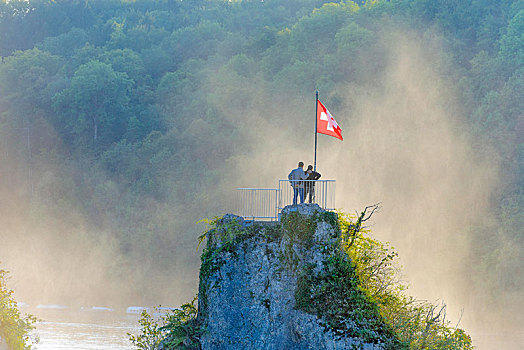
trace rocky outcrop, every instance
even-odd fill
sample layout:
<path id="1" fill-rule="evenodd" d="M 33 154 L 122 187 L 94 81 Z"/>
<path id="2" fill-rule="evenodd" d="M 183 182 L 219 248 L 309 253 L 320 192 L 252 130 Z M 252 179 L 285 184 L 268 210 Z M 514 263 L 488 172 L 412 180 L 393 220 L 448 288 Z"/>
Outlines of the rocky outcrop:
<path id="1" fill-rule="evenodd" d="M 365 329 L 351 318 L 335 324 L 305 306 L 309 297 L 308 286 L 301 285 L 301 277 L 305 273 L 316 276 L 323 276 L 329 268 L 326 263 L 338 248 L 340 231 L 336 222 L 336 214 L 323 212 L 317 205 L 304 204 L 285 208 L 282 213 L 281 221 L 277 223 L 251 223 L 233 215 L 227 215 L 218 221 L 216 228 L 207 233 L 208 245 L 203 254 L 200 276 L 198 321 L 204 331 L 199 339 L 203 350 L 236 349 L 389 349 L 395 340 L 373 329 Z M 306 290 L 305 297 L 298 295 L 301 290 Z M 367 334 L 360 338 L 358 334 Z M 300 296 L 300 304 L 296 303 Z"/>

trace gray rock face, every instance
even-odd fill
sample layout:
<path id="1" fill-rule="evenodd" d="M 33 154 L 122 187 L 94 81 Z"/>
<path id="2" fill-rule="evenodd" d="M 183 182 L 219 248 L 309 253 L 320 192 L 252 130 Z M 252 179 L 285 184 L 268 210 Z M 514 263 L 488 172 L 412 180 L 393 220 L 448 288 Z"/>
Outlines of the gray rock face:
<path id="1" fill-rule="evenodd" d="M 359 339 L 335 337 L 333 333 L 322 326 L 318 317 L 295 309 L 295 291 L 297 287 L 297 277 L 295 272 L 284 264 L 282 260 L 288 241 L 285 236 L 276 238 L 270 234 L 271 227 L 262 226 L 260 230 L 236 242 L 229 250 L 219 248 L 215 259 L 216 269 L 203 278 L 201 273 L 199 304 L 199 318 L 205 330 L 201 337 L 201 347 L 205 350 L 265 349 L 270 350 L 291 349 L 383 349 L 380 345 L 362 343 Z M 319 222 L 308 249 L 298 246 L 293 248 L 298 258 L 298 264 L 314 264 L 316 269 L 322 269 L 325 260 L 326 248 L 336 240 L 336 230 L 325 222 Z M 223 247 L 225 235 L 221 232 L 223 225 L 245 225 L 240 218 L 229 215 L 221 220 L 207 242 L 214 247 Z M 316 205 L 305 204 L 284 209 L 285 214 L 296 210 L 303 215 L 312 215 L 321 209 Z"/>

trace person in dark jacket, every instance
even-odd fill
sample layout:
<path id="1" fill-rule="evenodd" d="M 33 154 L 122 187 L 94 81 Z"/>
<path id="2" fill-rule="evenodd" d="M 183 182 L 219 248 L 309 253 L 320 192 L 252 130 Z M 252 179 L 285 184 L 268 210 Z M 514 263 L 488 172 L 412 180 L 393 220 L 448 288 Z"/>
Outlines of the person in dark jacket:
<path id="1" fill-rule="evenodd" d="M 309 199 L 308 203 L 314 203 L 315 199 L 315 181 L 305 181 L 305 188 L 304 186 L 305 197 L 307 198 Z M 307 177 L 306 180 L 318 180 L 321 176 L 321 174 L 313 170 L 313 166 L 309 164 L 306 173 Z M 309 198 L 308 198 L 308 194 L 309 194 Z"/>

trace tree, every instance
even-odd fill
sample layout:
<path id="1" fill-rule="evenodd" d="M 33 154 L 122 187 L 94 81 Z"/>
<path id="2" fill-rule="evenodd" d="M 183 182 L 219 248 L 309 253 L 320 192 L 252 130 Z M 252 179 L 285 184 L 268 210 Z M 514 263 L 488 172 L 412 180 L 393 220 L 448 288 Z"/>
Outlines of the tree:
<path id="1" fill-rule="evenodd" d="M 59 78 L 59 71 L 64 62 L 59 57 L 37 49 L 23 51 L 17 51 L 13 55 L 6 57 L 0 65 L 0 98 L 5 101 L 8 100 L 15 104 L 25 103 L 33 105 L 49 103 L 49 100 L 47 95 L 48 87 Z"/>
<path id="2" fill-rule="evenodd" d="M 507 33 L 502 37 L 501 42 L 500 53 L 505 59 L 507 63 L 515 67 L 521 66 L 524 61 L 524 8 L 511 19 L 507 28 Z"/>
<path id="3" fill-rule="evenodd" d="M 6 58 L 0 65 L 0 105 L 3 113 L 0 113 L 0 129 L 5 135 L 2 139 L 2 147 L 5 147 L 5 160 L 0 167 L 10 166 L 9 160 L 16 160 L 17 167 L 10 167 L 11 179 L 16 178 L 20 180 L 26 178 L 31 198 L 33 197 L 34 184 L 33 171 L 34 167 L 32 159 L 34 154 L 50 147 L 54 144 L 55 135 L 47 126 L 51 113 L 51 105 L 48 96 L 53 87 L 60 79 L 59 71 L 63 63 L 60 58 L 37 49 L 18 51 Z"/>
<path id="4" fill-rule="evenodd" d="M 126 113 L 129 108 L 129 95 L 133 82 L 126 73 L 115 71 L 110 65 L 97 60 L 93 60 L 77 68 L 69 87 L 55 95 L 54 104 L 57 112 L 61 113 L 64 125 L 69 133 L 69 140 L 78 146 L 88 146 L 88 132 L 92 135 L 92 144 L 96 147 L 104 147 L 116 141 L 124 134 L 129 116 Z"/>
<path id="5" fill-rule="evenodd" d="M 169 37 L 164 40 L 163 45 L 170 54 L 170 56 L 178 61 L 184 61 L 192 58 L 199 59 L 204 59 L 215 53 L 218 44 L 226 33 L 219 23 L 208 21 L 203 21 L 194 27 L 186 27 L 176 31 Z"/>
<path id="6" fill-rule="evenodd" d="M 101 62 L 108 64 L 117 72 L 123 72 L 127 74 L 129 78 L 133 80 L 136 83 L 147 83 L 147 77 L 145 74 L 145 69 L 142 60 L 138 54 L 132 50 L 127 48 L 123 49 L 107 50 L 100 54 L 98 58 Z"/>
<path id="7" fill-rule="evenodd" d="M 40 46 L 40 48 L 51 53 L 62 56 L 69 56 L 73 55 L 76 50 L 83 47 L 88 41 L 88 36 L 86 32 L 82 29 L 77 28 L 73 28 L 68 32 L 55 37 L 49 37 L 45 38 L 43 42 Z"/>

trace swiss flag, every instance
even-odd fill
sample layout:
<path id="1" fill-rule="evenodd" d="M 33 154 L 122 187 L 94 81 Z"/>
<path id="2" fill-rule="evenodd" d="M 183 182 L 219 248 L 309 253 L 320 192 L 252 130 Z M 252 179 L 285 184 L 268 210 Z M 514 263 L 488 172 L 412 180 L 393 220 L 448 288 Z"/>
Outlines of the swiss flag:
<path id="1" fill-rule="evenodd" d="M 324 105 L 317 99 L 318 106 L 317 107 L 317 132 L 335 137 L 341 140 L 344 140 L 341 133 L 341 129 L 333 117 Z"/>

